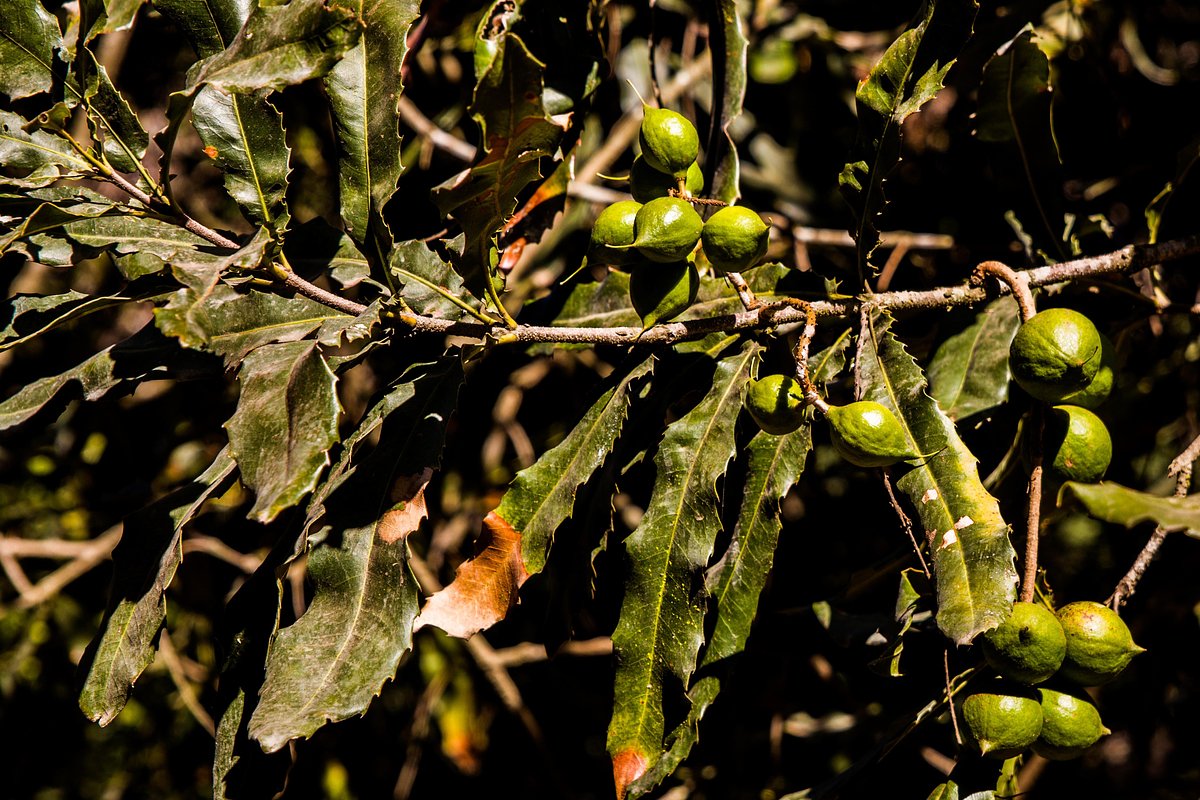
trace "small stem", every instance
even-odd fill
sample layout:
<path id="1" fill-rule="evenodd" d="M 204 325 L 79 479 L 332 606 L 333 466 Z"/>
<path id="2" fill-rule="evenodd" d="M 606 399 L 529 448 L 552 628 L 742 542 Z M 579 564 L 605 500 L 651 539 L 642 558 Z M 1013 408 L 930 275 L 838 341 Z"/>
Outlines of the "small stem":
<path id="1" fill-rule="evenodd" d="M 1026 540 L 1025 545 L 1024 572 L 1020 598 L 1022 602 L 1032 602 L 1034 598 L 1038 565 L 1038 551 L 1040 528 L 1040 517 L 1043 474 L 1043 451 L 1044 411 L 1041 405 L 1037 403 L 1032 412 L 1030 431 L 1033 438 L 1031 454 L 1032 466 L 1028 484 Z"/>
<path id="2" fill-rule="evenodd" d="M 757 309 L 763 305 L 762 301 L 757 298 L 752 290 L 740 273 L 736 272 L 729 272 L 724 275 L 728 281 L 734 288 L 744 308 L 748 311 L 752 311 Z"/>
<path id="3" fill-rule="evenodd" d="M 1157 527 L 1125 575 L 1121 578 L 1107 602 L 1115 610 L 1119 610 L 1120 606 L 1135 592 L 1137 584 L 1150 564 L 1155 558 L 1169 531 L 1161 527 Z M 1179 457 L 1172 461 L 1168 469 L 1168 474 L 1176 477 L 1175 497 L 1185 497 L 1190 489 L 1192 476 L 1192 464 L 1200 454 L 1200 437 L 1196 438 Z"/>
<path id="4" fill-rule="evenodd" d="M 956 742 L 960 746 L 964 743 L 959 725 L 953 697 L 954 692 L 951 685 L 951 680 L 949 662 L 949 648 L 946 644 L 943 651 L 943 659 L 945 688 L 949 711 Z"/>
<path id="5" fill-rule="evenodd" d="M 517 328 L 517 323 L 509 314 L 505 308 L 495 286 L 494 281 L 491 275 L 485 275 L 485 290 L 489 299 L 502 318 L 505 325 L 511 330 Z"/>
<path id="6" fill-rule="evenodd" d="M 809 349 L 816 332 L 816 313 L 812 305 L 796 298 L 785 298 L 760 309 L 760 313 L 769 309 L 790 306 L 805 311 L 805 324 L 797 341 L 794 351 L 796 366 L 796 377 L 804 392 L 804 401 L 823 414 L 828 413 L 830 406 L 821 397 L 811 379 L 808 368 Z"/>
<path id="7" fill-rule="evenodd" d="M 1028 273 L 1018 273 L 999 261 L 984 261 L 977 266 L 972 276 L 972 283 L 982 284 L 984 277 L 990 275 L 1004 282 L 1013 294 L 1018 303 L 1023 321 L 1027 321 L 1036 314 L 1036 308 L 1028 281 Z"/>
<path id="8" fill-rule="evenodd" d="M 881 470 L 884 487 L 887 493 L 890 503 L 909 539 L 925 576 L 927 580 L 932 580 L 932 574 L 924 557 L 919 543 L 916 538 L 912 522 L 899 503 L 894 491 L 891 479 L 890 468 L 884 466 Z"/>

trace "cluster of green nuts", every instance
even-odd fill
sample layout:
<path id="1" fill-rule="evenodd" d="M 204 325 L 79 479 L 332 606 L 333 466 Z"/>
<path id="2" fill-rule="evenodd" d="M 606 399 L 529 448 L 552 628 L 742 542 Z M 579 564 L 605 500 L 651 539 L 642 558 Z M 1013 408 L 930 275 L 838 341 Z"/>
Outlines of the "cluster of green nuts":
<path id="1" fill-rule="evenodd" d="M 1079 687 L 1103 684 L 1115 679 L 1142 649 L 1134 643 L 1128 628 L 1114 610 L 1093 601 L 1078 601 L 1062 607 L 1056 614 L 1040 603 L 1017 602 L 1009 619 L 982 637 L 982 649 L 987 662 L 1000 676 L 967 696 L 960 705 L 966 743 L 979 755 L 1007 759 L 1028 749 L 1050 760 L 1065 760 L 1077 757 L 1108 732 L 1091 698 Z"/>
<path id="2" fill-rule="evenodd" d="M 1056 308 L 1037 313 L 1020 327 L 1010 347 L 1009 365 L 1014 381 L 1033 397 L 1053 407 L 1045 422 L 1045 462 L 1052 476 L 1058 479 L 1092 483 L 1102 478 L 1112 458 L 1112 441 L 1106 426 L 1092 410 L 1105 402 L 1113 387 L 1115 355 L 1113 345 L 1086 316 L 1070 309 Z"/>
<path id="3" fill-rule="evenodd" d="M 634 159 L 629 178 L 632 198 L 608 205 L 598 216 L 592 228 L 588 260 L 630 271 L 630 298 L 645 328 L 675 318 L 694 303 L 700 284 L 696 261 L 698 243 L 711 268 L 719 274 L 744 271 L 756 265 L 765 256 L 770 228 L 757 213 L 743 206 L 725 206 L 704 221 L 691 201 L 703 190 L 704 180 L 698 165 L 699 137 L 693 123 L 674 111 L 646 106 L 640 131 L 641 154 Z"/>

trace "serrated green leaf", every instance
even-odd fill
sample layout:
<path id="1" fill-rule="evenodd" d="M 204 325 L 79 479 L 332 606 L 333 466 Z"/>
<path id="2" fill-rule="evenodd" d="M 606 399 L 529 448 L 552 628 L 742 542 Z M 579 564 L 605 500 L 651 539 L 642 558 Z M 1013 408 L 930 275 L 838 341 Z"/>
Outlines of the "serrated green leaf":
<path id="1" fill-rule="evenodd" d="M 130 210 L 105 199 L 98 202 L 65 200 L 41 203 L 24 215 L 17 209 L 18 224 L 11 228 L 0 237 L 0 254 L 9 250 L 20 240 L 26 240 L 37 234 L 58 229 L 71 222 L 105 216 L 125 216 Z"/>
<path id="2" fill-rule="evenodd" d="M 572 515 L 576 492 L 604 462 L 610 453 L 623 427 L 629 407 L 637 388 L 653 368 L 653 359 L 647 358 L 611 380 L 608 388 L 560 443 L 542 455 L 534 464 L 518 473 L 494 512 L 521 534 L 521 554 L 527 574 L 538 573 L 544 568 L 556 529 Z"/>
<path id="3" fill-rule="evenodd" d="M 99 631 L 85 653 L 80 668 L 84 678 L 79 700 L 80 708 L 88 718 L 104 726 L 110 723 L 125 706 L 135 681 L 155 656 L 154 642 L 166 616 L 165 592 L 182 560 L 181 536 L 183 527 L 193 518 L 207 499 L 227 487 L 236 465 L 223 449 L 212 464 L 195 480 L 135 514 L 125 521 L 122 536 L 113 553 L 114 572 L 108 605 Z"/>
<path id="4" fill-rule="evenodd" d="M 407 51 L 407 34 L 420 12 L 420 0 L 386 0 L 368 3 L 358 0 L 357 13 L 364 26 L 361 39 L 329 73 L 324 82 L 330 102 L 334 129 L 339 145 L 339 178 L 342 217 L 348 232 L 363 252 L 385 254 L 391 243 L 391 235 L 382 216 L 383 207 L 395 192 L 402 170 L 400 159 L 401 144 L 398 129 L 397 102 L 403 91 L 401 66 Z"/>
<path id="5" fill-rule="evenodd" d="M 63 46 L 58 20 L 45 10 L 39 0 L 17 0 L 6 4 L 5 12 L 0 15 L 0 92 L 15 100 L 48 91 L 52 84 L 52 64 L 54 52 Z"/>
<path id="6" fill-rule="evenodd" d="M 516 196 L 529 184 L 541 177 L 539 159 L 554 155 L 565 128 L 549 117 L 543 104 L 543 65 L 532 55 L 520 37 L 505 31 L 488 42 L 492 55 L 478 78 L 471 107 L 472 113 L 483 129 L 484 157 L 474 166 L 435 190 L 434 198 L 442 211 L 453 216 L 462 224 L 466 237 L 464 250 L 457 267 L 469 290 L 477 296 L 487 296 L 487 282 L 494 280 L 496 237 L 504 223 L 516 211 Z"/>
<path id="7" fill-rule="evenodd" d="M 0 183 L 24 187 L 45 186 L 62 177 L 76 177 L 90 172 L 89 164 L 74 151 L 64 139 L 51 133 L 37 129 L 27 132 L 23 129 L 26 123 L 25 118 L 6 110 L 0 109 L 0 163 L 5 171 L 16 170 L 21 172 L 21 178 L 11 178 L 0 176 Z"/>
<path id="8" fill-rule="evenodd" d="M 217 87 L 207 86 L 196 95 L 192 108 L 192 121 L 216 167 L 222 172 L 226 189 L 253 224 L 285 229 L 288 218 L 285 201 L 290 151 L 285 141 L 281 113 L 262 97 L 230 94 Z"/>
<path id="9" fill-rule="evenodd" d="M 1038 46 L 1038 36 L 1031 26 L 1027 25 L 1015 37 L 1000 48 L 984 67 L 978 94 L 978 110 L 976 116 L 976 137 L 992 145 L 989 150 L 998 184 L 1016 207 L 1019 216 L 1037 219 L 1037 224 L 1029 224 L 1025 229 L 1038 249 L 1064 259 L 1061 190 L 1062 170 L 1052 125 L 1052 94 L 1049 59 Z"/>
<path id="10" fill-rule="evenodd" d="M 94 312 L 136 300 L 150 299 L 160 296 L 158 292 L 152 290 L 144 294 L 137 292 L 115 295 L 94 296 L 74 291 L 53 295 L 18 295 L 0 304 L 0 320 L 6 321 L 5 327 L 0 330 L 0 352 L 10 349 L 59 326 Z"/>
<path id="11" fill-rule="evenodd" d="M 799 479 L 811 444 L 811 430 L 808 424 L 782 437 L 759 431 L 748 445 L 747 477 L 731 542 L 721 559 L 709 569 L 706 581 L 715 615 L 713 631 L 706 645 L 700 667 L 700 678 L 687 694 L 690 705 L 687 719 L 676 728 L 667 741 L 666 752 L 629 789 L 628 797 L 637 797 L 654 788 L 683 762 L 699 738 L 701 719 L 718 695 L 729 669 L 729 659 L 743 651 L 773 559 L 781 528 L 778 503 Z"/>
<path id="12" fill-rule="evenodd" d="M 323 0 L 293 0 L 286 5 L 254 5 L 236 36 L 224 49 L 193 67 L 188 76 L 188 93 L 205 85 L 215 86 L 232 93 L 250 93 L 265 89 L 278 90 L 326 74 L 358 41 L 361 29 L 352 10 L 338 5 L 329 5 Z"/>
<path id="13" fill-rule="evenodd" d="M 753 363 L 762 348 L 748 341 L 737 354 L 719 362 L 710 390 L 695 408 L 667 428 L 655 457 L 656 477 L 651 500 L 640 525 L 625 541 L 629 570 L 619 620 L 612 637 L 617 660 L 613 712 L 606 745 L 613 759 L 619 795 L 662 756 L 665 719 L 663 703 L 669 677 L 687 686 L 704 638 L 704 600 L 693 592 L 700 574 L 708 564 L 721 528 L 720 505 L 716 487 L 736 449 L 735 424 Z"/>
<path id="14" fill-rule="evenodd" d="M 128 103 L 112 83 L 104 66 L 99 63 L 91 52 L 85 49 L 83 66 L 87 80 L 82 99 L 86 104 L 88 112 L 88 122 L 94 139 L 102 142 L 101 151 L 109 163 L 119 171 L 131 173 L 138 171 L 149 143 L 149 136 Z"/>
<path id="15" fill-rule="evenodd" d="M 1109 482 L 1090 484 L 1067 482 L 1059 489 L 1058 504 L 1061 508 L 1073 499 L 1083 506 L 1089 515 L 1101 520 L 1130 528 L 1145 522 L 1151 522 L 1167 531 L 1183 531 L 1190 536 L 1200 538 L 1200 495 L 1159 497 Z"/>
<path id="16" fill-rule="evenodd" d="M 179 348 L 175 343 L 162 337 L 152 325 L 148 325 L 136 334 L 118 344 L 108 347 L 74 367 L 58 375 L 42 378 L 26 385 L 0 405 L 0 431 L 25 422 L 53 401 L 61 401 L 64 389 L 77 386 L 83 399 L 93 401 L 118 388 L 132 388 L 146 379 L 166 379 L 195 366 L 179 358 Z"/>
<path id="17" fill-rule="evenodd" d="M 740 169 L 736 146 L 729 132 L 730 125 L 741 115 L 746 89 L 746 76 L 748 43 L 735 0 L 718 0 L 714 8 L 717 19 L 710 22 L 710 31 L 713 36 L 712 46 L 715 54 L 713 60 L 713 85 L 719 88 L 720 126 L 714 125 L 710 132 L 706 154 L 713 154 L 712 175 L 708 183 L 709 195 L 730 204 L 734 203 L 740 195 Z"/>
<path id="18" fill-rule="evenodd" d="M 452 266 L 452 258 L 460 252 L 464 239 L 460 236 L 441 244 L 447 249 L 440 252 L 421 240 L 396 243 L 388 267 L 402 284 L 400 295 L 416 313 L 451 319 L 461 316 L 467 308 L 478 310 L 482 305 L 466 288 L 462 279 Z"/>
<path id="19" fill-rule="evenodd" d="M 927 0 L 909 28 L 895 40 L 856 90 L 856 104 L 859 120 L 858 134 L 839 179 L 840 188 L 855 217 L 851 232 L 856 242 L 859 283 L 875 272 L 870 259 L 880 240 L 876 220 L 886 205 L 883 183 L 900 158 L 901 126 L 905 119 L 932 99 L 942 87 L 945 75 L 970 36 L 978 5 L 976 0 Z"/>
<path id="20" fill-rule="evenodd" d="M 155 310 L 156 323 L 165 334 L 178 338 L 185 347 L 213 352 L 224 357 L 228 366 L 234 365 L 252 350 L 265 344 L 294 341 L 306 337 L 328 322 L 343 319 L 349 322 L 352 317 L 301 296 L 287 297 L 264 291 L 239 289 L 222 282 L 222 275 L 232 266 L 253 266 L 261 260 L 270 241 L 270 233 L 263 228 L 257 238 L 240 251 L 221 261 L 210 263 L 173 265 L 173 274 L 186 288 L 176 291 L 167 305 Z"/>
<path id="21" fill-rule="evenodd" d="M 252 351 L 243 362 L 238 375 L 241 391 L 236 411 L 225 424 L 229 437 L 231 455 L 238 464 L 244 483 L 255 492 L 255 503 L 247 516 L 268 523 L 285 509 L 294 505 L 316 486 L 321 472 L 328 463 L 327 451 L 338 439 L 338 417 L 340 409 L 335 389 L 336 378 L 313 341 L 267 344 Z"/>
<path id="22" fill-rule="evenodd" d="M 411 476 L 427 476 L 439 465 L 447 420 L 451 415 L 464 374 L 457 356 L 451 354 L 438 363 L 413 365 L 371 409 L 345 445 L 342 457 L 309 504 L 309 526 L 323 517 L 326 503 L 337 506 L 329 521 L 339 520 L 339 528 L 325 531 L 323 543 L 312 550 L 307 567 L 315 588 L 311 607 L 294 625 L 280 632 L 272 645 L 260 702 L 250 721 L 250 735 L 272 752 L 294 738 L 310 735 L 328 720 L 339 720 L 364 711 L 396 669 L 401 657 L 411 646 L 412 626 L 418 610 L 417 586 L 408 568 L 407 536 L 425 514 L 423 502 L 404 491 L 412 487 Z M 379 442 L 366 458 L 354 459 L 356 447 L 382 426 Z"/>
<path id="23" fill-rule="evenodd" d="M 918 512 L 924 530 L 931 541 L 938 600 L 937 623 L 945 635 L 960 645 L 969 643 L 978 634 L 997 626 L 1010 614 L 1016 588 L 1015 552 L 1009 540 L 1009 527 L 1001 515 L 997 501 L 986 491 L 978 477 L 977 460 L 961 441 L 953 423 L 926 392 L 926 376 L 890 330 L 893 320 L 887 312 L 875 309 L 859 346 L 858 381 L 862 398 L 882 403 L 896 414 L 914 451 L 933 454 L 896 481 Z"/>
<path id="24" fill-rule="evenodd" d="M 228 255 L 227 251 L 219 250 L 206 240 L 177 225 L 150 217 L 106 215 L 67 222 L 62 226 L 64 234 L 71 240 L 81 245 L 98 250 L 115 250 L 117 254 L 147 253 L 169 262 L 191 265 L 222 263 Z"/>
<path id="25" fill-rule="evenodd" d="M 930 361 L 927 372 L 932 396 L 951 420 L 960 420 L 996 407 L 1007 401 L 1010 376 L 1008 365 L 1009 346 L 1021 322 L 1018 305 L 1010 295 L 992 302 L 977 314 L 975 320 L 969 327 L 945 340 L 937 349 Z"/>

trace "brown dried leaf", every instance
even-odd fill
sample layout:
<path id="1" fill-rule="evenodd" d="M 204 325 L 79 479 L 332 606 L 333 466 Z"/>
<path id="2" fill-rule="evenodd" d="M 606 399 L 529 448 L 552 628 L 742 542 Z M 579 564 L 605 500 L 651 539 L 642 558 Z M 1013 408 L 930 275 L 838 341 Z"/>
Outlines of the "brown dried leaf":
<path id="1" fill-rule="evenodd" d="M 494 511 L 484 519 L 481 533 L 476 543 L 477 554 L 459 567 L 454 580 L 445 588 L 428 598 L 413 630 L 432 624 L 453 636 L 465 639 L 503 619 L 518 600 L 519 589 L 528 577 L 521 558 L 521 534 Z"/>
<path id="2" fill-rule="evenodd" d="M 420 524 L 428 515 L 424 491 L 433 474 L 433 469 L 426 468 L 417 474 L 400 476 L 396 481 L 392 489 L 392 507 L 384 514 L 379 523 L 378 530 L 380 538 L 383 542 L 391 544 L 407 536 L 416 530 Z"/>

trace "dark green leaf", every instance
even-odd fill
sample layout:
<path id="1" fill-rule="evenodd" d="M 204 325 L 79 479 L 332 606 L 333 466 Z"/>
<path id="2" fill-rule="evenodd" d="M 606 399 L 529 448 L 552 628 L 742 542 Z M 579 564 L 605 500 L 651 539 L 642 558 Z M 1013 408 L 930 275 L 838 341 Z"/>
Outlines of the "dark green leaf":
<path id="1" fill-rule="evenodd" d="M 324 530 L 324 542 L 312 550 L 307 566 L 314 585 L 313 603 L 296 624 L 280 632 L 271 648 L 262 695 L 250 723 L 250 734 L 271 752 L 291 739 L 309 735 L 328 720 L 339 720 L 364 711 L 410 647 L 413 622 L 418 610 L 417 586 L 407 567 L 407 538 L 425 515 L 422 489 L 440 460 L 446 426 L 464 375 L 459 360 L 452 354 L 436 363 L 413 365 L 375 405 L 344 444 L 342 457 L 309 503 L 309 526 L 324 516 L 326 503 L 337 504 L 336 528 Z M 357 447 L 382 426 L 379 442 L 366 458 L 355 458 Z"/>
<path id="2" fill-rule="evenodd" d="M 223 250 L 219 255 L 211 243 L 177 225 L 149 217 L 108 215 L 100 217 L 92 217 L 63 224 L 63 230 L 69 239 L 79 244 L 98 250 L 114 249 L 118 254 L 147 253 L 169 262 L 191 265 L 222 263 L 227 254 Z"/>
<path id="3" fill-rule="evenodd" d="M 710 592 L 710 602 L 715 609 L 715 625 L 705 648 L 700 667 L 700 678 L 687 694 L 690 704 L 688 716 L 669 737 L 666 752 L 630 789 L 630 796 L 635 797 L 651 789 L 672 773 L 686 757 L 698 739 L 701 718 L 718 695 L 729 667 L 728 659 L 742 652 L 756 614 L 758 601 L 771 567 L 781 528 L 778 503 L 800 477 L 811 444 L 810 425 L 806 425 L 782 437 L 760 432 L 750 441 L 746 483 L 732 539 L 726 552 L 709 570 L 706 582 Z"/>
<path id="4" fill-rule="evenodd" d="M 147 326 L 129 339 L 105 349 L 73 368 L 57 375 L 40 379 L 26 385 L 14 395 L 0 404 L 0 431 L 21 424 L 54 400 L 60 400 L 64 389 L 76 384 L 83 398 L 90 401 L 98 399 L 114 389 L 122 387 L 131 389 L 144 380 L 157 378 L 166 379 L 176 374 L 182 364 L 176 363 L 177 345 L 165 339 L 151 326 Z M 182 368 L 189 366 L 184 362 Z"/>
<path id="5" fill-rule="evenodd" d="M 334 129 L 339 145 L 339 175 L 342 218 L 349 234 L 364 252 L 386 251 L 392 237 L 382 216 L 383 207 L 395 192 L 402 171 L 400 160 L 401 144 L 398 131 L 397 102 L 403 91 L 401 66 L 407 51 L 407 33 L 420 12 L 420 0 L 358 0 L 357 12 L 364 26 L 360 41 L 328 74 L 325 83 L 331 106 Z"/>
<path id="6" fill-rule="evenodd" d="M 1152 522 L 1157 526 L 1169 531 L 1179 530 L 1200 539 L 1200 495 L 1159 497 L 1109 482 L 1090 484 L 1066 482 L 1059 492 L 1058 505 L 1063 506 L 1072 498 L 1082 505 L 1089 515 L 1104 521 L 1123 525 L 1128 528 L 1146 522 Z"/>
<path id="7" fill-rule="evenodd" d="M 885 311 L 873 311 L 859 347 L 858 380 L 863 399 L 878 401 L 893 411 L 904 428 L 906 437 L 916 452 L 932 454 L 898 480 L 897 485 L 909 498 L 931 543 L 937 586 L 938 608 L 937 623 L 946 636 L 959 644 L 968 644 L 976 635 L 999 625 L 1010 613 L 1016 587 L 1015 552 L 1009 540 L 1009 527 L 1001 516 L 997 501 L 986 491 L 978 477 L 976 457 L 963 444 L 952 422 L 927 393 L 924 373 L 890 330 L 892 319 Z"/>
<path id="8" fill-rule="evenodd" d="M 7 252 L 18 240 L 27 239 L 36 234 L 55 230 L 70 222 L 104 216 L 123 216 L 128 210 L 105 199 L 96 202 L 67 200 L 42 203 L 20 218 L 18 224 L 0 236 L 0 253 Z"/>
<path id="9" fill-rule="evenodd" d="M 15 100 L 50 90 L 52 83 L 52 62 L 54 52 L 63 45 L 57 20 L 45 10 L 39 0 L 14 0 L 5 4 L 4 14 L 0 14 L 0 92 Z"/>
<path id="10" fill-rule="evenodd" d="M 257 238 L 238 253 L 222 261 L 206 264 L 175 265 L 173 271 L 177 279 L 187 287 L 176 292 L 166 306 L 156 310 L 156 323 L 165 334 L 178 338 L 185 347 L 210 351 L 224 357 L 231 367 L 254 348 L 270 343 L 294 341 L 307 336 L 329 321 L 345 319 L 349 322 L 349 316 L 301 296 L 287 297 L 264 291 L 239 289 L 222 282 L 221 275 L 231 266 L 252 266 L 262 259 L 270 235 L 264 229 Z"/>
<path id="11" fill-rule="evenodd" d="M 237 410 L 225 424 L 229 437 L 231 454 L 238 464 L 244 482 L 255 492 L 256 501 L 248 516 L 263 522 L 269 522 L 282 511 L 298 503 L 316 484 L 321 472 L 328 463 L 327 451 L 338 438 L 338 417 L 340 410 L 335 389 L 336 379 L 313 341 L 301 341 L 266 345 L 252 351 L 243 362 L 238 376 L 241 389 Z"/>
<path id="12" fill-rule="evenodd" d="M 622 430 L 630 404 L 643 378 L 651 373 L 654 359 L 648 358 L 611 380 L 609 387 L 561 442 L 516 476 L 495 512 L 512 526 L 522 537 L 522 557 L 527 573 L 533 574 L 542 571 L 557 528 L 572 515 L 576 492 L 604 463 Z"/>
<path id="13" fill-rule="evenodd" d="M 281 114 L 263 97 L 230 94 L 210 85 L 197 94 L 192 107 L 193 123 L 215 164 L 222 172 L 227 190 L 251 222 L 280 229 L 286 227 L 287 217 L 285 202 L 288 171 L 289 149 L 285 142 Z"/>
<path id="14" fill-rule="evenodd" d="M 936 350 L 929 364 L 928 373 L 931 394 L 950 419 L 959 420 L 999 406 L 1007 400 L 1010 375 L 1008 368 L 1008 353 L 1011 342 L 1021 321 L 1017 304 L 1010 295 L 991 303 L 977 314 L 975 321 L 966 329 L 943 342 Z"/>
<path id="15" fill-rule="evenodd" d="M 206 84 L 235 93 L 250 93 L 263 89 L 277 90 L 326 74 L 359 39 L 360 27 L 352 10 L 336 5 L 328 5 L 322 0 L 294 0 L 286 5 L 254 6 L 241 29 L 225 49 L 197 64 L 189 74 L 188 87 L 191 92 Z"/>
<path id="16" fill-rule="evenodd" d="M 1050 71 L 1049 59 L 1037 44 L 1037 35 L 1028 24 L 1018 35 L 1001 47 L 985 66 L 979 88 L 976 136 L 992 145 L 988 153 L 994 160 L 993 173 L 1022 218 L 1037 219 L 1025 229 L 1037 247 L 1057 258 L 1067 257 L 1063 247 L 1062 170 L 1052 125 Z"/>
<path id="17" fill-rule="evenodd" d="M 56 295 L 18 295 L 0 304 L 0 321 L 5 321 L 5 326 L 0 332 L 0 351 L 4 351 L 68 322 L 94 312 L 139 299 L 147 299 L 156 295 L 152 293 L 143 297 L 128 294 L 93 296 L 74 291 Z"/>
<path id="18" fill-rule="evenodd" d="M 401 296 L 416 313 L 446 318 L 458 318 L 468 308 L 479 309 L 480 303 L 465 287 L 462 279 L 453 268 L 450 255 L 441 253 L 423 241 L 409 241 L 397 244 L 393 250 L 389 268 L 402 283 Z M 462 236 L 444 244 L 455 254 L 461 251 Z"/>
<path id="19" fill-rule="evenodd" d="M 154 7 L 182 31 L 200 58 L 209 58 L 221 52 L 233 42 L 245 21 L 251 5 L 243 0 L 205 0 L 199 3 L 194 0 L 153 0 Z"/>
<path id="20" fill-rule="evenodd" d="M 7 178 L 0 174 L 0 183 L 25 187 L 45 186 L 62 177 L 75 177 L 89 172 L 90 168 L 86 161 L 76 153 L 64 139 L 51 133 L 37 129 L 27 132 L 23 129 L 26 122 L 21 116 L 0 108 L 0 162 L 6 174 L 10 169 L 18 171 L 19 177 Z"/>
<path id="21" fill-rule="evenodd" d="M 443 211 L 455 217 L 463 226 L 467 240 L 458 267 L 468 289 L 477 296 L 486 296 L 486 282 L 494 279 L 496 237 L 504 223 L 515 212 L 517 193 L 541 176 L 538 160 L 555 154 L 564 127 L 547 116 L 543 103 L 543 65 L 531 55 L 524 42 L 516 35 L 504 32 L 488 42 L 491 59 L 479 74 L 471 110 L 483 130 L 485 156 L 476 164 L 435 191 L 435 199 Z"/>
<path id="22" fill-rule="evenodd" d="M 714 51 L 713 66 L 714 104 L 720 106 L 721 112 L 710 131 L 706 154 L 709 160 L 710 175 L 708 196 L 733 204 L 740 195 L 739 177 L 740 173 L 737 149 L 729 133 L 729 127 L 741 114 L 745 95 L 748 44 L 735 0 L 719 0 L 711 6 L 717 18 L 710 21 L 710 32 L 713 37 L 712 46 Z"/>
<path id="23" fill-rule="evenodd" d="M 859 120 L 858 135 L 839 179 L 840 187 L 856 218 L 851 230 L 857 246 L 858 279 L 861 284 L 875 271 L 870 259 L 880 240 L 876 220 L 886 205 L 883 189 L 885 179 L 900 159 L 901 126 L 905 119 L 932 99 L 942 89 L 944 77 L 971 33 L 977 7 L 976 0 L 927 0 L 909 28 L 897 38 L 856 89 L 856 104 Z"/>
<path id="24" fill-rule="evenodd" d="M 154 658 L 154 642 L 166 616 L 165 592 L 182 560 L 181 534 L 183 528 L 207 499 L 227 487 L 236 465 L 224 449 L 205 472 L 188 484 L 125 520 L 122 538 L 113 553 L 114 573 L 108 607 L 98 633 L 84 655 L 80 670 L 85 677 L 80 696 L 80 708 L 88 718 L 104 726 L 111 722 L 125 706 L 135 681 Z"/>
<path id="25" fill-rule="evenodd" d="M 284 242 L 284 252 L 293 268 L 300 274 L 310 278 L 327 273 L 343 287 L 354 286 L 370 276 L 369 263 L 351 239 L 343 232 L 333 227 L 318 216 L 298 226 L 294 226 L 288 233 Z"/>
<path id="26" fill-rule="evenodd" d="M 694 409 L 668 427 L 654 459 L 657 472 L 651 500 L 639 528 L 625 540 L 629 572 L 619 620 L 612 637 L 617 660 L 613 716 L 609 727 L 607 747 L 612 757 L 619 795 L 662 756 L 665 720 L 663 705 L 667 679 L 674 677 L 685 687 L 696 665 L 698 651 L 704 639 L 704 601 L 694 590 L 699 576 L 709 562 L 722 524 L 716 486 L 736 450 L 735 426 L 752 365 L 761 348 L 750 341 L 736 354 L 719 363 L 709 392 Z"/>
<path id="27" fill-rule="evenodd" d="M 149 137 L 136 115 L 112 83 L 105 68 L 97 62 L 91 51 L 85 51 L 87 82 L 83 97 L 88 110 L 88 119 L 94 139 L 102 141 L 101 149 L 104 156 L 113 167 L 122 172 L 137 172 L 149 143 Z"/>

